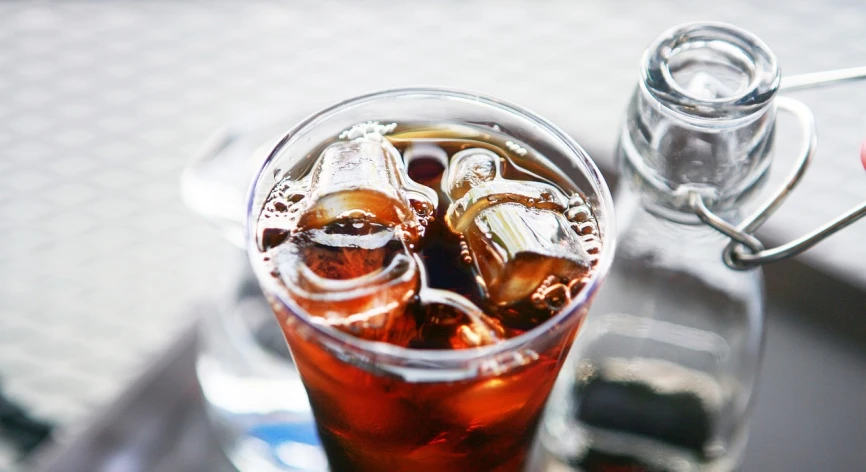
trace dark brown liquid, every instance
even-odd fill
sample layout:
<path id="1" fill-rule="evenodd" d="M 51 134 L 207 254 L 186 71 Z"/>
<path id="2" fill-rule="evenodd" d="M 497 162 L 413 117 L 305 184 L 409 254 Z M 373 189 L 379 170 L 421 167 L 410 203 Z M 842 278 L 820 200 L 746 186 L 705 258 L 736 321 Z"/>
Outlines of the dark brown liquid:
<path id="1" fill-rule="evenodd" d="M 294 303 L 319 323 L 361 338 L 421 350 L 467 349 L 494 343 L 525 333 L 552 317 L 579 294 L 594 267 L 601 246 L 593 214 L 574 185 L 532 149 L 491 128 L 444 124 L 399 125 L 381 141 L 339 141 L 328 145 L 306 175 L 279 182 L 267 200 L 259 222 L 259 243 L 264 257 Z M 315 332 L 276 298 L 273 304 L 310 397 L 333 471 L 518 471 L 522 467 L 542 407 L 587 307 L 583 305 L 567 329 L 553 328 L 550 342 L 516 365 L 500 366 L 469 380 L 409 382 L 380 372 L 373 366 L 347 360 L 319 343 Z"/>

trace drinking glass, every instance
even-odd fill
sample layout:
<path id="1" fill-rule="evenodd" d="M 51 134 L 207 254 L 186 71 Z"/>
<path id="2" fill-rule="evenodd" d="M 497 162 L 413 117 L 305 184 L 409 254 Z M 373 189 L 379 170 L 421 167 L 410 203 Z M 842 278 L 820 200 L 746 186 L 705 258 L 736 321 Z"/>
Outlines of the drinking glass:
<path id="1" fill-rule="evenodd" d="M 615 243 L 612 200 L 601 174 L 583 149 L 561 130 L 527 110 L 495 98 L 469 92 L 435 88 L 405 88 L 374 93 L 353 98 L 330 107 L 302 121 L 275 146 L 258 174 L 249 193 L 246 226 L 247 250 L 253 270 L 280 323 L 308 395 L 332 471 L 451 471 L 516 472 L 523 468 L 544 403 L 590 305 L 611 264 Z M 294 301 L 270 271 L 256 242 L 256 224 L 266 196 L 282 176 L 302 173 L 318 155 L 320 147 L 356 124 L 377 120 L 383 123 L 425 122 L 466 124 L 502 132 L 531 146 L 552 163 L 558 176 L 580 189 L 597 220 L 602 247 L 596 267 L 582 291 L 555 316 L 526 333 L 492 345 L 460 350 L 433 350 L 411 349 L 361 339 L 318 323 Z"/>

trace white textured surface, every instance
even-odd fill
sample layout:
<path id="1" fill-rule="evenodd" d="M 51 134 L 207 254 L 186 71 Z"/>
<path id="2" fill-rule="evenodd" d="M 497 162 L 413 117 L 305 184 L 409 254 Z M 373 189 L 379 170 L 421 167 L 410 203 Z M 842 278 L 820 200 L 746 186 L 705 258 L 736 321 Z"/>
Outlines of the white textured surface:
<path id="1" fill-rule="evenodd" d="M 6 391 L 41 416 L 73 428 L 112 398 L 188 321 L 183 315 L 189 302 L 212 291 L 229 249 L 211 229 L 184 210 L 179 200 L 178 175 L 189 156 L 212 130 L 247 111 L 283 105 L 288 110 L 311 110 L 363 91 L 410 84 L 441 84 L 481 90 L 520 103 L 559 124 L 601 158 L 611 151 L 624 107 L 637 78 L 639 57 L 646 44 L 660 31 L 686 20 L 711 19 L 733 22 L 758 34 L 777 52 L 786 74 L 866 64 L 866 11 L 861 2 L 684 2 L 454 1 L 439 2 L 190 2 L 116 3 L 82 1 L 65 3 L 11 2 L 0 4 L 0 371 Z M 768 229 L 774 236 L 792 236 L 866 198 L 866 177 L 855 155 L 866 133 L 866 85 L 802 94 L 816 110 L 823 144 L 815 170 Z M 842 276 L 866 284 L 866 223 L 861 222 L 814 250 L 812 256 Z M 12 456 L 0 447 L 0 470 Z"/>

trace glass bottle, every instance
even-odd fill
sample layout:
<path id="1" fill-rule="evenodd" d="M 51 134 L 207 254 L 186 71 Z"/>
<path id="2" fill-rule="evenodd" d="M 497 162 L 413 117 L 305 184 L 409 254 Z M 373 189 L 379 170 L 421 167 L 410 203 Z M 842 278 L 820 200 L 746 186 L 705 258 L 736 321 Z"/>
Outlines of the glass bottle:
<path id="1" fill-rule="evenodd" d="M 773 100 L 781 76 L 774 56 L 759 39 L 735 27 L 714 23 L 690 23 L 662 34 L 643 55 L 641 80 L 630 103 L 616 153 L 621 179 L 615 201 L 620 247 L 606 285 L 601 290 L 551 398 L 542 428 L 543 457 L 541 471 L 725 471 L 737 468 L 745 445 L 752 393 L 761 358 L 764 327 L 763 278 L 760 268 L 738 272 L 727 267 L 720 256 L 730 239 L 700 221 L 694 211 L 694 195 L 700 195 L 711 210 L 734 223 L 742 220 L 741 207 L 764 180 L 770 163 L 776 108 Z"/>

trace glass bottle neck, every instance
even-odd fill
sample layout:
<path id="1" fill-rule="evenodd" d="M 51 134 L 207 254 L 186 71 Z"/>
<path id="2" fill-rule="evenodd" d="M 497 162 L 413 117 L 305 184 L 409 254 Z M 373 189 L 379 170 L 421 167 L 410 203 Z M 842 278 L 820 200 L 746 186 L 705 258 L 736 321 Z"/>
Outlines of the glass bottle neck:
<path id="1" fill-rule="evenodd" d="M 773 101 L 781 77 L 775 57 L 759 39 L 746 32 L 730 26 L 712 23 L 682 25 L 661 36 L 647 51 L 643 59 L 642 79 L 630 103 L 620 140 L 619 156 L 625 180 L 631 180 L 659 205 L 674 210 L 686 211 L 691 207 L 690 194 L 697 191 L 711 210 L 718 213 L 738 207 L 763 181 L 770 164 L 776 110 Z"/>

